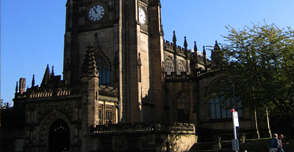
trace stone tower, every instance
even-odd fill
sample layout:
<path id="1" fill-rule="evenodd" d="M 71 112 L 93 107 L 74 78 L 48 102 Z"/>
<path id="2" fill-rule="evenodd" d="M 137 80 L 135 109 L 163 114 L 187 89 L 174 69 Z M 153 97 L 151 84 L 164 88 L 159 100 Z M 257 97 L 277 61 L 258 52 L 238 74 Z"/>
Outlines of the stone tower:
<path id="1" fill-rule="evenodd" d="M 163 107 L 162 83 L 163 83 L 162 75 L 163 51 L 163 35 L 160 10 L 161 6 L 159 0 L 127 0 L 123 1 L 115 0 L 68 0 L 66 6 L 66 27 L 64 45 L 64 59 L 63 72 L 64 80 L 72 86 L 74 86 L 80 83 L 81 71 L 82 64 L 88 45 L 92 45 L 97 63 L 97 67 L 99 71 L 99 83 L 101 84 L 119 88 L 119 106 L 120 111 L 119 116 L 119 120 L 126 123 L 149 121 L 162 121 L 163 119 L 161 111 Z M 156 112 L 157 118 L 153 117 Z"/>

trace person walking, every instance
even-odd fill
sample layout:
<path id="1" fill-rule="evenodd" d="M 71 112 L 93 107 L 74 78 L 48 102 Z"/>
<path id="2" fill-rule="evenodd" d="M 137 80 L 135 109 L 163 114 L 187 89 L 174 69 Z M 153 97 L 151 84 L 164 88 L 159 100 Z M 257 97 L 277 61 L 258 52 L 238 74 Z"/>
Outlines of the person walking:
<path id="1" fill-rule="evenodd" d="M 283 144 L 290 144 L 288 142 L 284 143 L 282 141 L 283 137 L 284 138 L 283 134 L 280 134 L 278 138 L 279 139 L 280 147 L 280 152 L 284 152 L 283 148 Z"/>
<path id="2" fill-rule="evenodd" d="M 269 151 L 272 152 L 277 152 L 279 148 L 280 150 L 280 147 L 281 149 L 280 144 L 278 137 L 278 134 L 274 133 L 273 136 L 273 137 L 270 141 L 268 147 L 269 145 Z"/>

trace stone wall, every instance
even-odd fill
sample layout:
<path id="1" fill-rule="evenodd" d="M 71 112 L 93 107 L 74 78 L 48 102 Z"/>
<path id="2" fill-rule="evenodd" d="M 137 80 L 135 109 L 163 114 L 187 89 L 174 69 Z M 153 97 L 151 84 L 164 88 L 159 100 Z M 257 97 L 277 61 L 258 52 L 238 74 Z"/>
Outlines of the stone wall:
<path id="1" fill-rule="evenodd" d="M 197 141 L 195 134 L 195 128 L 194 124 L 184 123 L 177 123 L 161 124 L 157 123 L 151 124 L 138 123 L 134 124 L 115 124 L 106 126 L 102 125 L 97 126 L 91 130 L 92 134 L 90 136 L 92 142 L 88 146 L 90 151 L 168 151 L 166 150 L 175 151 L 188 151 Z"/>

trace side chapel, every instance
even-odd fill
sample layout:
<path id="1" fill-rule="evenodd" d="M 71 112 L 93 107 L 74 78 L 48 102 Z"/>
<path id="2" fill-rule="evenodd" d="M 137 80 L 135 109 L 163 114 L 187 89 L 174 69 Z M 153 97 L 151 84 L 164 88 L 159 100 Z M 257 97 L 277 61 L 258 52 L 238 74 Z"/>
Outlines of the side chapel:
<path id="1" fill-rule="evenodd" d="M 155 151 L 172 149 L 186 151 L 199 141 L 210 141 L 216 136 L 222 136 L 232 132 L 232 122 L 231 113 L 221 105 L 222 96 L 216 93 L 221 89 L 232 88 L 231 80 L 223 76 L 218 66 L 221 55 L 221 49 L 216 41 L 211 56 L 212 60 L 207 60 L 205 47 L 200 55 L 195 41 L 193 49 L 188 49 L 185 36 L 183 48 L 177 45 L 178 42 L 175 31 L 171 42 L 164 40 L 161 18 L 161 4 L 159 0 L 66 0 L 66 25 L 64 39 L 64 50 L 63 75 L 55 75 L 54 70 L 47 65 L 41 85 L 35 85 L 34 75 L 30 87 L 26 88 L 26 78 L 21 78 L 16 86 L 16 91 L 14 100 L 15 106 L 25 108 L 26 121 L 25 130 L 25 136 L 23 150 L 28 152 L 59 151 L 84 152 L 92 151 Z M 235 100 L 239 116 L 240 126 L 239 131 L 252 136 L 259 136 L 263 133 L 269 134 L 270 130 L 266 122 L 258 122 L 257 115 L 242 107 L 242 103 Z M 210 100 L 204 97 L 208 95 L 215 95 Z M 235 101 L 231 98 L 230 103 Z"/>

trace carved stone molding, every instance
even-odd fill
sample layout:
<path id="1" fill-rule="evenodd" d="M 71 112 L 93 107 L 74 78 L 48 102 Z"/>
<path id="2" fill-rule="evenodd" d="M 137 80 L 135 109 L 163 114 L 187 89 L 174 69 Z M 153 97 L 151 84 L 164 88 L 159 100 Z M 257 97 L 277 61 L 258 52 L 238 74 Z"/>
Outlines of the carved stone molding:
<path id="1" fill-rule="evenodd" d="M 64 102 L 43 102 L 39 104 L 39 108 L 38 113 L 39 119 L 41 119 L 45 116 L 51 112 L 55 110 L 58 111 L 62 112 L 64 114 L 69 118 L 73 117 L 72 116 L 73 105 L 71 101 L 68 101 Z"/>

